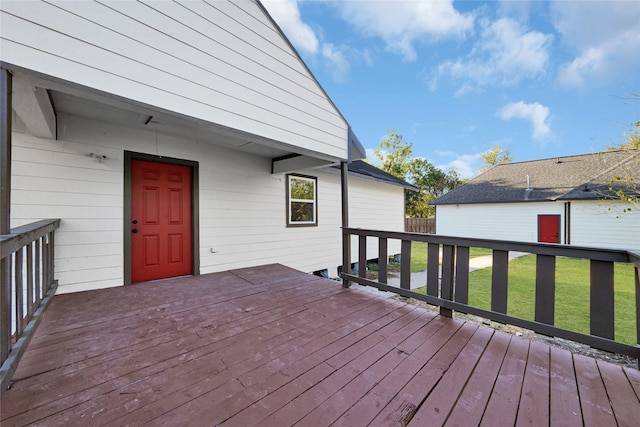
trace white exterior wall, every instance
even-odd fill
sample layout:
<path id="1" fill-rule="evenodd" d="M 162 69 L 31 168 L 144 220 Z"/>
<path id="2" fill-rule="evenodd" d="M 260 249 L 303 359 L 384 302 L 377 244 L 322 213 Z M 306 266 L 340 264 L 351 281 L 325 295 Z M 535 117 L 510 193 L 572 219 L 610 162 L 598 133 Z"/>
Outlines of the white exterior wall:
<path id="1" fill-rule="evenodd" d="M 383 184 L 377 181 L 349 176 L 349 227 L 367 229 L 404 232 L 404 188 L 394 185 Z M 367 240 L 367 259 L 378 259 L 378 239 L 370 237 Z M 400 240 L 388 239 L 388 255 L 399 254 L 401 245 Z M 359 241 L 357 236 L 352 236 L 352 245 L 351 258 L 352 262 L 358 262 L 358 247 Z"/>
<path id="2" fill-rule="evenodd" d="M 571 245 L 580 246 L 629 250 L 640 252 L 640 211 L 633 206 L 621 202 L 571 201 Z M 627 212 L 622 211 L 626 208 L 633 208 Z"/>
<path id="3" fill-rule="evenodd" d="M 561 228 L 560 233 L 561 243 L 564 243 L 564 203 L 558 202 L 535 203 L 475 204 L 457 205 L 438 205 L 436 209 L 436 231 L 438 235 L 527 242 L 537 242 L 538 236 L 538 215 L 561 215 L 560 224 Z"/>
<path id="4" fill-rule="evenodd" d="M 270 159 L 208 145 L 67 115 L 58 117 L 59 140 L 53 141 L 14 132 L 12 168 L 12 227 L 47 218 L 62 218 L 61 225 L 56 232 L 56 277 L 59 282 L 58 292 L 63 293 L 122 285 L 124 281 L 123 230 L 124 204 L 124 150 L 199 162 L 200 270 L 202 274 L 241 267 L 280 263 L 307 272 L 328 268 L 332 277 L 341 263 L 341 195 L 339 174 L 313 170 L 300 172 L 318 177 L 318 227 L 286 227 L 285 175 L 272 175 Z M 350 177 L 351 210 L 354 226 L 402 230 L 402 188 Z M 104 163 L 97 163 L 88 157 L 89 153 L 108 156 Z"/>
<path id="5" fill-rule="evenodd" d="M 151 2 L 119 1 L 99 3 L 91 1 L 59 1 L 51 3 L 3 0 L 0 15 L 0 49 L 4 62 L 173 112 L 249 133 L 269 140 L 318 153 L 329 158 L 346 159 L 348 126 L 299 59 L 257 4 L 251 1 L 181 2 L 155 1 Z"/>

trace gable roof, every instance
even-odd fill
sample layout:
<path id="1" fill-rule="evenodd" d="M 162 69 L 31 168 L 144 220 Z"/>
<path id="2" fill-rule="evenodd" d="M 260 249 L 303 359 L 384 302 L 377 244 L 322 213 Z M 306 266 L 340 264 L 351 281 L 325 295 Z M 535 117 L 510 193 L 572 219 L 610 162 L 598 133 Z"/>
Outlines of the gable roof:
<path id="1" fill-rule="evenodd" d="M 503 164 L 498 165 L 474 178 L 465 184 L 433 201 L 431 205 L 486 203 L 532 202 L 564 200 L 596 200 L 604 198 L 615 198 L 615 192 L 625 184 L 615 187 L 613 192 L 608 189 L 614 176 L 632 176 L 636 182 L 640 181 L 640 150 L 618 150 L 596 153 Z"/>

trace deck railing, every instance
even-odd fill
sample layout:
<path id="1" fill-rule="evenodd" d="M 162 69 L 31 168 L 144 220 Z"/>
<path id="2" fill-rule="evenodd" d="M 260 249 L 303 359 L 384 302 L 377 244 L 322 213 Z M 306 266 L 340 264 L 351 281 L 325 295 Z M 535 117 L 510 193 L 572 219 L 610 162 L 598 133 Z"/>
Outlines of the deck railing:
<path id="1" fill-rule="evenodd" d="M 358 236 L 358 274 L 351 274 L 350 264 L 342 265 L 342 277 L 346 287 L 351 282 L 372 286 L 384 291 L 393 292 L 405 297 L 414 298 L 439 307 L 442 315 L 451 317 L 453 310 L 478 316 L 498 322 L 528 329 L 541 334 L 567 339 L 607 351 L 640 358 L 640 347 L 615 341 L 614 330 L 614 263 L 626 263 L 634 266 L 635 293 L 636 343 L 640 342 L 640 254 L 619 250 L 597 249 L 544 244 L 513 242 L 453 237 L 434 235 L 345 228 L 343 232 L 343 242 L 349 242 L 352 236 Z M 583 334 L 554 326 L 555 310 L 556 261 L 557 257 L 581 258 L 590 260 L 590 313 L 590 334 Z M 535 294 L 535 312 L 533 321 L 507 315 L 509 256 L 509 251 L 525 252 L 536 255 Z M 472 247 L 492 249 L 491 306 L 489 310 L 468 305 L 470 251 Z M 389 238 L 401 240 L 400 288 L 388 285 L 387 262 L 378 263 L 378 280 L 366 279 L 367 253 L 367 239 L 378 239 L 378 260 L 388 260 L 387 246 Z M 427 263 L 426 294 L 410 291 L 411 242 L 427 242 Z M 342 259 L 351 259 L 344 255 Z"/>
<path id="2" fill-rule="evenodd" d="M 2 390 L 5 390 L 18 362 L 36 327 L 46 306 L 55 292 L 57 285 L 54 275 L 54 233 L 60 223 L 60 219 L 47 219 L 12 229 L 10 234 L 0 235 L 0 361 L 0 383 Z"/>

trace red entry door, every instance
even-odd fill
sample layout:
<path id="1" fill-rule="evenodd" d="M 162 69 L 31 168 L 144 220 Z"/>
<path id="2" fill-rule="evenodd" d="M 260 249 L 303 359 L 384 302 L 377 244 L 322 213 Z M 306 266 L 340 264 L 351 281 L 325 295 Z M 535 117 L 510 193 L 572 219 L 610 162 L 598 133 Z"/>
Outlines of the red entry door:
<path id="1" fill-rule="evenodd" d="M 184 166 L 136 160 L 132 160 L 131 219 L 131 278 L 133 283 L 144 281 L 192 274 L 192 187 L 191 168 Z"/>
<path id="2" fill-rule="evenodd" d="M 551 243 L 560 244 L 560 215 L 538 215 L 538 242 L 547 243 Z"/>

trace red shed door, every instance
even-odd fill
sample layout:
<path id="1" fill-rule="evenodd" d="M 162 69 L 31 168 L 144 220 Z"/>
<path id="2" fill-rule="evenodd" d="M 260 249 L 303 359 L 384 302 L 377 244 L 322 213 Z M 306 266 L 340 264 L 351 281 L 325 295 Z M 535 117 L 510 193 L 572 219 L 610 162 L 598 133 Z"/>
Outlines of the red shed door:
<path id="1" fill-rule="evenodd" d="M 538 242 L 547 243 L 551 243 L 560 244 L 560 215 L 538 215 Z"/>
<path id="2" fill-rule="evenodd" d="M 131 278 L 133 283 L 144 281 L 192 274 L 192 186 L 191 169 L 187 166 L 132 160 L 131 219 Z"/>

